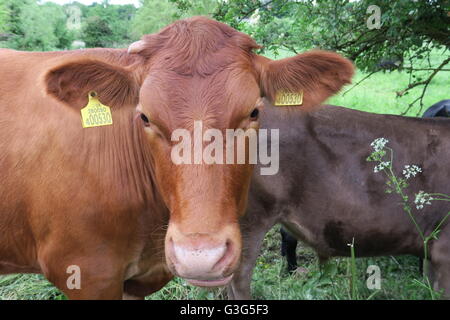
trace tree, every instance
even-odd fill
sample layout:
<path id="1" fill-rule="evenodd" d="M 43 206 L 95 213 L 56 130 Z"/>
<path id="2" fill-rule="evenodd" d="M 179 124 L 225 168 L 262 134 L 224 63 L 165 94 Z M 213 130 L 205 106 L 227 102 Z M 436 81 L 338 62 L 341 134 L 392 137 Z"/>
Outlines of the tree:
<path id="1" fill-rule="evenodd" d="M 170 0 L 170 2 L 174 3 L 179 11 L 177 15 L 181 18 L 191 16 L 199 16 L 197 15 L 211 16 L 213 15 L 218 5 L 218 0 L 196 0 L 192 1 L 186 0 Z"/>
<path id="2" fill-rule="evenodd" d="M 9 15 L 7 6 L 5 0 L 0 0 L 0 33 L 5 33 L 8 31 L 7 20 L 8 15 Z M 1 42 L 1 38 L 0 40 Z"/>
<path id="3" fill-rule="evenodd" d="M 133 5 L 110 5 L 107 0 L 87 6 L 77 2 L 62 6 L 50 2 L 42 3 L 36 0 L 0 0 L 0 39 L 2 46 L 23 50 L 39 50 L 44 51 L 60 49 L 69 49 L 76 38 L 84 40 L 88 47 L 112 47 L 125 46 L 132 42 L 131 23 L 137 10 Z"/>
<path id="4" fill-rule="evenodd" d="M 66 16 L 61 6 L 51 3 L 47 3 L 40 5 L 34 0 L 0 0 L 0 17 L 2 18 L 0 24 L 8 36 L 5 46 L 21 50 L 37 50 L 44 51 L 69 48 L 72 38 L 65 25 Z"/>
<path id="5" fill-rule="evenodd" d="M 41 51 L 51 50 L 56 48 L 57 39 L 53 32 L 53 28 L 52 23 L 44 13 L 34 0 L 8 0 L 6 1 L 10 14 L 8 24 L 9 30 L 12 35 L 8 42 L 8 46 L 22 50 L 43 50 Z"/>
<path id="6" fill-rule="evenodd" d="M 178 19 L 177 10 L 174 4 L 167 0 L 153 1 L 155 0 L 143 0 L 140 8 L 139 9 L 133 22 L 133 30 L 137 36 L 141 36 L 141 35 L 155 32 L 162 28 L 168 24 Z"/>
<path id="7" fill-rule="evenodd" d="M 67 24 L 68 16 L 65 10 L 62 6 L 50 2 L 48 3 L 44 3 L 41 7 L 42 13 L 51 23 L 54 35 L 56 39 L 55 47 L 59 49 L 69 49 L 72 43 L 75 38 L 75 34 L 67 28 Z"/>
<path id="8" fill-rule="evenodd" d="M 136 39 L 132 37 L 131 24 L 136 12 L 136 8 L 132 5 L 110 5 L 108 1 L 104 1 L 101 4 L 95 3 L 83 9 L 82 8 L 84 20 L 82 32 L 82 38 L 85 42 L 87 47 L 113 47 L 124 46 Z"/>
<path id="9" fill-rule="evenodd" d="M 410 104 L 409 108 L 419 101 L 422 109 L 422 101 L 428 86 L 434 76 L 450 63 L 448 52 L 450 48 L 450 21 L 448 0 L 423 0 L 419 1 L 401 0 L 394 1 L 384 0 L 336 0 L 332 1 L 318 0 L 288 1 L 284 0 L 231 0 L 220 1 L 214 17 L 250 34 L 268 50 L 286 49 L 295 52 L 306 49 L 319 48 L 338 51 L 355 62 L 358 68 L 371 74 L 383 70 L 403 70 L 411 74 L 409 86 L 397 94 L 403 95 L 413 88 L 423 86 L 422 94 Z M 370 28 L 367 22 L 372 17 L 369 8 L 373 4 L 380 9 L 380 28 Z M 423 62 L 430 58 L 430 53 L 439 49 L 443 54 L 440 62 L 436 65 L 423 66 Z M 428 73 L 423 75 L 423 70 L 428 68 Z M 175 0 L 181 2 L 187 0 Z"/>
<path id="10" fill-rule="evenodd" d="M 113 41 L 113 33 L 106 20 L 101 17 L 97 16 L 91 16 L 86 19 L 83 29 L 82 34 L 83 32 L 83 41 L 85 42 L 87 47 L 108 47 Z"/>
<path id="11" fill-rule="evenodd" d="M 157 32 L 162 28 L 178 19 L 196 15 L 212 16 L 217 6 L 217 0 L 162 0 L 158 1 L 152 0 L 143 0 L 141 6 L 138 11 L 133 23 L 133 30 L 137 37 L 147 34 Z"/>

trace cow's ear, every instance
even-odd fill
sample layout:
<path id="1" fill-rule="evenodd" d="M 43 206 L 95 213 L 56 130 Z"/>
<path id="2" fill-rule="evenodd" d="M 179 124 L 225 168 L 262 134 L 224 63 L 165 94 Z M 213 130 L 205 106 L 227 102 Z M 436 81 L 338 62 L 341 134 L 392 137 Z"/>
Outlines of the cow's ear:
<path id="1" fill-rule="evenodd" d="M 256 65 L 260 80 L 262 95 L 269 99 L 274 104 L 277 93 L 282 92 L 303 93 L 303 101 L 302 106 L 307 109 L 320 105 L 324 101 L 329 97 L 337 92 L 346 84 L 350 83 L 354 72 L 354 68 L 352 63 L 338 54 L 326 51 L 315 50 L 280 60 L 272 60 L 259 56 L 256 59 Z"/>
<path id="2" fill-rule="evenodd" d="M 135 105 L 138 103 L 139 87 L 138 80 L 132 71 L 120 66 L 112 65 L 99 60 L 87 59 L 81 59 L 64 62 L 50 69 L 46 74 L 44 80 L 46 85 L 47 93 L 53 96 L 59 100 L 75 107 L 83 107 L 87 100 L 89 91 L 96 91 L 100 98 L 101 102 L 112 107 L 117 107 L 125 105 Z"/>

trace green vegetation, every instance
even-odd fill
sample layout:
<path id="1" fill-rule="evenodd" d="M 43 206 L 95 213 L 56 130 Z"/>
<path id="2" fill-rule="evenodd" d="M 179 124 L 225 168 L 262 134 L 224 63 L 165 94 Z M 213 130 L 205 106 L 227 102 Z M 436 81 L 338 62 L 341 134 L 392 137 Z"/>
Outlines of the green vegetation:
<path id="1" fill-rule="evenodd" d="M 178 19 L 195 15 L 207 15 L 211 16 L 217 6 L 217 0 L 200 0 L 183 5 L 172 0 L 143 0 L 139 10 L 132 5 L 111 5 L 108 0 L 99 1 L 88 6 L 75 2 L 63 6 L 53 3 L 47 3 L 39 4 L 37 0 L 0 0 L 0 47 L 6 47 L 20 50 L 41 51 L 72 49 L 78 46 L 73 44 L 74 40 L 82 41 L 87 48 L 96 47 L 125 47 L 145 34 L 156 32 L 165 26 Z"/>
<path id="2" fill-rule="evenodd" d="M 103 5 L 95 4 L 89 6 L 84 9 L 85 15 L 85 20 L 82 16 L 82 22 L 81 39 L 85 42 L 87 47 L 125 47 L 138 38 L 132 36 L 131 24 L 136 13 L 136 8 L 132 5 L 108 5 L 106 1 Z"/>
<path id="3" fill-rule="evenodd" d="M 266 299 L 297 300 L 301 299 L 316 300 L 344 300 L 351 299 L 351 292 L 349 284 L 352 275 L 348 267 L 349 258 L 340 258 L 332 259 L 322 271 L 319 267 L 315 255 L 310 249 L 302 247 L 297 248 L 300 270 L 291 276 L 286 271 L 286 266 L 280 254 L 280 244 L 279 227 L 274 227 L 266 236 L 263 244 L 262 255 L 258 258 L 252 282 L 252 291 L 254 299 Z M 421 279 L 417 257 L 403 256 L 401 257 L 385 257 L 356 259 L 356 278 L 355 289 L 358 293 L 358 299 L 411 299 L 415 300 L 430 299 L 429 291 L 414 280 Z M 64 299 L 66 298 L 40 275 L 7 275 L 0 278 L 0 299 Z M 226 291 L 222 289 L 207 290 L 188 285 L 181 278 L 176 278 L 159 291 L 147 298 L 150 299 L 207 299 L 226 299 Z M 368 290 L 366 284 L 366 270 L 369 265 L 376 265 L 380 267 L 382 280 L 380 290 Z"/>
<path id="4" fill-rule="evenodd" d="M 105 1 L 100 4 L 96 3 L 88 6 L 76 2 L 62 6 L 54 3 L 46 3 L 40 4 L 35 0 L 0 0 L 0 47 L 6 47 L 20 50 L 41 51 L 71 49 L 74 40 L 83 41 L 87 47 L 117 47 L 126 46 L 131 42 L 135 40 L 140 36 L 132 36 L 131 24 L 137 10 L 133 5 L 112 5 Z"/>
<path id="5" fill-rule="evenodd" d="M 207 16 L 211 17 L 217 5 L 217 1 L 213 0 L 199 0 L 192 2 L 185 1 L 163 0 L 158 1 L 150 0 L 143 0 L 142 6 L 138 11 L 133 23 L 133 29 L 136 35 L 146 34 L 155 32 L 178 19 L 199 15 Z M 159 14 L 154 14 L 156 12 Z"/>
<path id="6" fill-rule="evenodd" d="M 342 90 L 341 93 L 329 99 L 327 103 L 337 105 L 368 112 L 384 114 L 402 114 L 407 108 L 408 104 L 412 102 L 416 96 L 420 94 L 421 88 L 415 88 L 406 95 L 398 95 L 405 87 L 408 84 L 409 76 L 406 72 L 378 73 L 365 80 L 347 93 L 344 93 L 368 75 L 358 70 L 353 79 L 353 84 L 349 85 Z M 424 100 L 424 107 L 418 107 L 414 109 L 409 109 L 406 115 L 411 116 L 420 116 L 428 107 L 437 102 L 449 98 L 449 94 L 450 72 L 440 72 L 432 81 L 427 90 Z"/>
<path id="7" fill-rule="evenodd" d="M 0 9 L 3 5 L 3 14 L 0 13 L 0 28 L 5 36 L 0 37 L 0 45 L 4 42 L 4 46 L 21 50 L 38 50 L 42 51 L 53 50 L 57 48 L 64 49 L 69 48 L 73 36 L 69 30 L 65 28 L 67 17 L 62 7 L 52 3 L 46 3 L 40 6 L 34 0 L 0 0 L 4 3 L 2 5 L 0 1 Z"/>

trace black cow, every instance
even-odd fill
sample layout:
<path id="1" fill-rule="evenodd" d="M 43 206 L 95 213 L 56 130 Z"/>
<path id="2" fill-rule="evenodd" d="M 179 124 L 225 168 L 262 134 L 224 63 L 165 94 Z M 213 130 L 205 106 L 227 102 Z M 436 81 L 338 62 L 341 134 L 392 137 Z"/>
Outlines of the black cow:
<path id="1" fill-rule="evenodd" d="M 450 99 L 448 100 L 443 100 L 433 105 L 425 111 L 425 112 L 422 117 L 426 118 L 437 117 L 450 117 Z"/>
<path id="2" fill-rule="evenodd" d="M 298 242 L 296 238 L 289 234 L 288 230 L 287 232 L 283 227 L 280 228 L 281 240 L 281 256 L 286 257 L 287 263 L 287 269 L 289 273 L 293 273 L 297 268 L 297 261 L 296 250 Z"/>

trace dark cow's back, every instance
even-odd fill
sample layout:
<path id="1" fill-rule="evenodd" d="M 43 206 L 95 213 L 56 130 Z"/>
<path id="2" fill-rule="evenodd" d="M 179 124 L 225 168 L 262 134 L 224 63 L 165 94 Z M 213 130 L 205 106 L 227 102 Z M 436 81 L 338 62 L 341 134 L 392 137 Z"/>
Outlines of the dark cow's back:
<path id="1" fill-rule="evenodd" d="M 287 258 L 288 271 L 293 272 L 297 268 L 296 253 L 297 240 L 285 230 L 282 227 L 280 231 L 281 237 L 282 247 L 281 251 L 283 256 Z M 443 100 L 436 103 L 427 109 L 422 116 L 423 118 L 446 117 L 450 117 L 450 100 Z M 419 269 L 422 273 L 422 262 L 420 259 L 419 264 Z"/>

